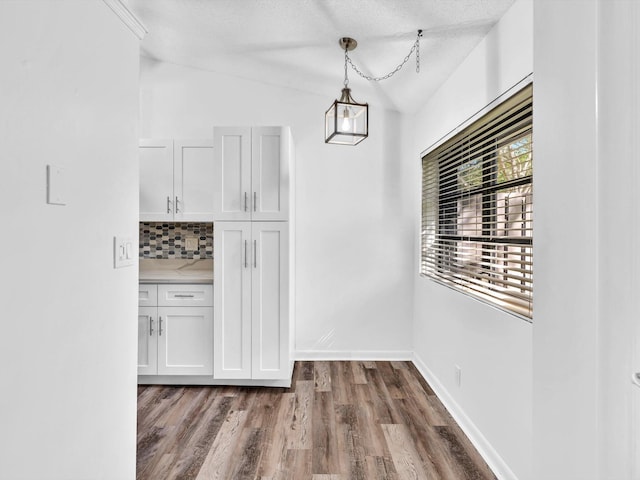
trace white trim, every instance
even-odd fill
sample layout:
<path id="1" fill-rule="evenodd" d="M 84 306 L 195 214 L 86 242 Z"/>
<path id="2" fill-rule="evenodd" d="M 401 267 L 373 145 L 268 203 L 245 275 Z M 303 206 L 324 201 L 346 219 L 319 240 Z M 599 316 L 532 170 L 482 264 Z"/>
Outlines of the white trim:
<path id="1" fill-rule="evenodd" d="M 517 480 L 517 477 L 498 453 L 456 402 L 439 380 L 429 369 L 419 356 L 414 353 L 413 358 L 413 363 L 453 418 L 463 431 L 494 473 L 499 480 Z"/>
<path id="2" fill-rule="evenodd" d="M 463 130 L 481 117 L 486 113 L 494 108 L 509 98 L 514 94 L 526 86 L 533 82 L 533 73 L 531 73 L 506 90 L 484 107 L 472 115 L 456 127 L 444 135 L 420 153 L 420 160 L 431 151 L 438 147 L 458 133 Z"/>
<path id="3" fill-rule="evenodd" d="M 130 9 L 126 5 L 123 0 L 103 0 L 103 1 L 139 39 L 142 40 L 148 32 L 147 28 L 144 25 Z"/>
<path id="4" fill-rule="evenodd" d="M 341 351 L 307 350 L 298 350 L 294 352 L 294 360 L 304 360 L 327 361 L 339 360 L 352 361 L 408 361 L 413 359 L 413 351 Z"/>
<path id="5" fill-rule="evenodd" d="M 139 385 L 191 385 L 214 386 L 237 386 L 260 387 L 279 387 L 290 388 L 292 380 L 291 378 L 275 380 L 255 379 L 213 379 L 212 376 L 195 376 L 173 375 L 138 375 L 137 380 Z"/>

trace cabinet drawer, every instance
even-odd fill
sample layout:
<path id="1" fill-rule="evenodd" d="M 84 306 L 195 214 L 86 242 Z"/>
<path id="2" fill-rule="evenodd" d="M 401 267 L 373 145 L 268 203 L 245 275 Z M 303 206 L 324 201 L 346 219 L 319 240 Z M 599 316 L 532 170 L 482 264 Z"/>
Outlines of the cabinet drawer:
<path id="1" fill-rule="evenodd" d="M 158 285 L 158 306 L 213 306 L 213 300 L 212 285 L 206 284 L 172 284 L 162 285 Z"/>
<path id="2" fill-rule="evenodd" d="M 138 303 L 140 307 L 153 306 L 157 306 L 158 293 L 156 284 L 139 284 L 139 294 Z"/>

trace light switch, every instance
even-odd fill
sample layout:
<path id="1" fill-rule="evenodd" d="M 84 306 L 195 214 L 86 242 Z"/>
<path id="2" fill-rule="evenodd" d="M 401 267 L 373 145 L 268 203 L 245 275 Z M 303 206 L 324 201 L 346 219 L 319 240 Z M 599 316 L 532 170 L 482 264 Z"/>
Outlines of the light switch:
<path id="1" fill-rule="evenodd" d="M 66 205 L 67 201 L 66 199 L 67 195 L 67 180 L 64 167 L 52 165 L 47 165 L 47 203 L 55 205 Z"/>
<path id="2" fill-rule="evenodd" d="M 135 262 L 134 245 L 132 237 L 120 236 L 116 236 L 114 239 L 114 268 L 119 268 L 127 266 L 134 265 Z"/>

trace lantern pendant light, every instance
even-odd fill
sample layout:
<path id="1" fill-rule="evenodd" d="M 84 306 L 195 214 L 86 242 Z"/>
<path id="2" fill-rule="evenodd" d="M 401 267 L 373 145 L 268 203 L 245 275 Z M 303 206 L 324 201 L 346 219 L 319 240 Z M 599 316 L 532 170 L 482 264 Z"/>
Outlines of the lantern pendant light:
<path id="1" fill-rule="evenodd" d="M 341 94 L 340 99 L 334 101 L 330 108 L 325 113 L 325 143 L 344 145 L 356 145 L 368 137 L 368 103 L 361 104 L 356 102 L 351 95 L 351 90 L 348 85 L 347 65 L 348 57 L 348 52 L 356 48 L 357 43 L 354 39 L 347 37 L 342 37 L 339 42 L 341 47 L 345 50 L 344 81 L 344 87 Z"/>
<path id="2" fill-rule="evenodd" d="M 394 69 L 385 75 L 376 77 L 365 74 L 353 63 L 349 57 L 348 52 L 356 48 L 357 42 L 351 37 L 342 37 L 339 41 L 340 46 L 344 51 L 345 58 L 344 71 L 344 86 L 339 100 L 334 101 L 332 105 L 325 113 L 325 143 L 344 145 L 356 145 L 368 137 L 368 103 L 361 104 L 356 102 L 351 95 L 351 91 L 348 85 L 348 63 L 357 74 L 369 81 L 379 82 L 392 77 L 406 64 L 415 51 L 416 57 L 416 73 L 420 73 L 420 40 L 422 36 L 422 30 L 418 30 L 415 40 L 408 54 Z"/>

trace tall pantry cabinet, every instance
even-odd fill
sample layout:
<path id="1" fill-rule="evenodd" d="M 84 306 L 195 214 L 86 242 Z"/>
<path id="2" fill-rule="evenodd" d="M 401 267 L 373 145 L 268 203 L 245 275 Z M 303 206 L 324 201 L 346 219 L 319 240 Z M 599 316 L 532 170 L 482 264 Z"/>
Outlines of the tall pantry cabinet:
<path id="1" fill-rule="evenodd" d="M 291 188 L 293 147 L 290 131 L 287 127 L 218 127 L 214 131 L 214 379 L 290 380 L 292 364 L 291 358 L 292 334 L 290 327 L 292 321 L 293 249 L 294 245 L 291 225 L 293 205 Z"/>

